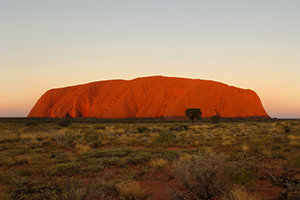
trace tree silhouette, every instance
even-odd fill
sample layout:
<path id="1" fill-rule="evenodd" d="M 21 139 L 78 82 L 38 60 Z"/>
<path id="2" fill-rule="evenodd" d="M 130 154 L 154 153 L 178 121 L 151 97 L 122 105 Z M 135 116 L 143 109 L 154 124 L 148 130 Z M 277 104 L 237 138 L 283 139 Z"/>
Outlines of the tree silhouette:
<path id="1" fill-rule="evenodd" d="M 200 109 L 198 108 L 189 108 L 185 110 L 185 114 L 189 119 L 193 121 L 196 117 L 197 120 L 200 120 L 202 117 L 202 113 Z"/>

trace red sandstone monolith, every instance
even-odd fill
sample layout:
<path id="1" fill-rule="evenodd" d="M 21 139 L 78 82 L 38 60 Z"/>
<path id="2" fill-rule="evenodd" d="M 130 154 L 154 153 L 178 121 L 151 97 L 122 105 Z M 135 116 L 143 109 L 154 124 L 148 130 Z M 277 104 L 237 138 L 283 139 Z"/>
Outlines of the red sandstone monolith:
<path id="1" fill-rule="evenodd" d="M 29 113 L 28 117 L 60 117 L 58 118 L 71 117 L 122 118 L 153 118 L 162 116 L 165 117 L 184 117 L 186 108 L 200 108 L 204 117 L 210 117 L 216 114 L 215 110 L 220 113 L 221 117 L 269 117 L 264 109 L 258 96 L 254 91 L 247 89 L 242 89 L 224 84 L 219 82 L 196 79 L 180 78 L 156 76 L 139 78 L 131 80 L 116 80 L 102 81 L 68 87 L 49 90 L 40 98 Z"/>

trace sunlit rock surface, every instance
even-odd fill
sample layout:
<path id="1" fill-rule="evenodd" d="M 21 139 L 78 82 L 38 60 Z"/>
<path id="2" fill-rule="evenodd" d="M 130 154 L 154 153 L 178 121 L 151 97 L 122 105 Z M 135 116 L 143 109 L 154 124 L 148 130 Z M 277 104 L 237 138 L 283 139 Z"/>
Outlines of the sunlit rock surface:
<path id="1" fill-rule="evenodd" d="M 68 117 L 86 117 L 109 118 L 140 118 L 169 117 L 180 117 L 185 116 L 185 109 L 190 108 L 200 108 L 204 117 L 210 117 L 216 114 L 215 110 L 220 113 L 221 117 L 269 117 L 264 109 L 258 96 L 254 91 L 242 89 L 217 82 L 205 80 L 156 76 L 146 77 L 129 80 L 112 80 L 95 82 L 86 84 L 49 90 L 39 99 L 27 117 L 57 117 L 61 118 Z"/>

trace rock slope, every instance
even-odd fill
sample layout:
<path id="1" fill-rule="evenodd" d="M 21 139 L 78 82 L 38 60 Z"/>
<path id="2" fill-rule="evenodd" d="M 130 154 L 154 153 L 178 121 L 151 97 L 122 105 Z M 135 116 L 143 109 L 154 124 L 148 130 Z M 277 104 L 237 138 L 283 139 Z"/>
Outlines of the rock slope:
<path id="1" fill-rule="evenodd" d="M 210 117 L 215 115 L 215 109 L 220 113 L 221 117 L 269 117 L 264 109 L 258 96 L 254 91 L 242 89 L 217 82 L 205 80 L 156 76 L 139 78 L 131 80 L 112 80 L 95 82 L 86 84 L 49 90 L 39 99 L 27 117 L 60 117 L 58 118 L 71 117 L 122 118 L 135 118 L 174 117 L 181 117 L 185 116 L 185 109 L 190 108 L 200 108 L 204 117 Z"/>

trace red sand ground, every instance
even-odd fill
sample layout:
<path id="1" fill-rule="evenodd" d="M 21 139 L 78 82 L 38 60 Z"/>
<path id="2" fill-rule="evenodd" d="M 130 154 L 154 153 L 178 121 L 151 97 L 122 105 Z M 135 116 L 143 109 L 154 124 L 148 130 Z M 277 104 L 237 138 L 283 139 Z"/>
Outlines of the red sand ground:
<path id="1" fill-rule="evenodd" d="M 68 117 L 74 117 L 121 118 L 151 118 L 163 116 L 164 117 L 175 117 L 185 116 L 185 109 L 190 108 L 200 108 L 204 117 L 210 117 L 216 114 L 215 109 L 221 114 L 221 117 L 269 117 L 264 109 L 258 96 L 254 91 L 242 89 L 218 82 L 196 79 L 178 78 L 158 76 L 139 78 L 127 81 L 125 80 L 113 80 L 96 82 L 75 86 L 49 90 L 41 97 L 29 113 L 28 117 L 57 117 L 61 118 Z"/>

